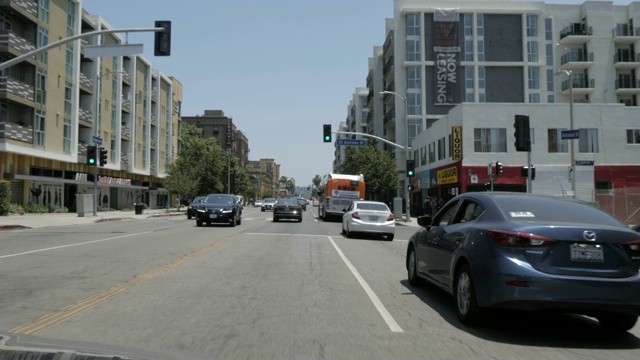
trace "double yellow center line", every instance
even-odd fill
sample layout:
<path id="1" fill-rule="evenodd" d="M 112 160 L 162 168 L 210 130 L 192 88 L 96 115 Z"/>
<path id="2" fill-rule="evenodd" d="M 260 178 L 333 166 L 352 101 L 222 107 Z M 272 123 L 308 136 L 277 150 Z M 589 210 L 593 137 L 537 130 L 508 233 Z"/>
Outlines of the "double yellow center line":
<path id="1" fill-rule="evenodd" d="M 9 332 L 14 333 L 31 334 L 35 334 L 40 332 L 51 326 L 61 323 L 87 310 L 95 307 L 122 294 L 162 273 L 163 273 L 187 261 L 222 245 L 232 238 L 227 238 L 224 240 L 208 245 L 196 250 L 160 267 L 139 275 L 128 281 L 124 282 L 77 302 L 62 309 L 46 315 L 30 323 L 13 328 Z"/>

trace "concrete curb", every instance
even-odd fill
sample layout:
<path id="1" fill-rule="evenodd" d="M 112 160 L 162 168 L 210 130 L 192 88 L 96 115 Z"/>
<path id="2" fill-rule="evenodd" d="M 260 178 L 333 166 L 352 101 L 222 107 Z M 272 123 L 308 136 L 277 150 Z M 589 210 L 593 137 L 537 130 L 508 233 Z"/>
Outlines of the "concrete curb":
<path id="1" fill-rule="evenodd" d="M 27 229 L 31 229 L 31 227 L 24 226 L 20 225 L 4 225 L 0 226 L 0 231 L 7 230 L 18 230 Z"/>
<path id="2" fill-rule="evenodd" d="M 123 218 L 105 218 L 103 219 L 98 219 L 93 222 L 96 223 L 107 222 L 116 221 L 121 221 L 125 219 Z"/>

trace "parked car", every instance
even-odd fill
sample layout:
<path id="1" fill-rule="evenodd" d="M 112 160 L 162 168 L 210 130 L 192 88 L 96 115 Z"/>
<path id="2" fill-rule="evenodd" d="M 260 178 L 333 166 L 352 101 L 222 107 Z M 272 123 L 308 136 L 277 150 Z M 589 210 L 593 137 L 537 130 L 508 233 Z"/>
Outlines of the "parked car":
<path id="1" fill-rule="evenodd" d="M 264 198 L 261 205 L 261 211 L 272 210 L 275 205 L 277 201 L 275 198 Z"/>
<path id="2" fill-rule="evenodd" d="M 273 209 L 273 221 L 276 222 L 283 219 L 294 219 L 298 221 L 298 222 L 302 222 L 303 218 L 302 208 L 297 199 L 291 199 L 278 199 Z"/>
<path id="3" fill-rule="evenodd" d="M 242 216 L 242 208 L 237 201 L 236 196 L 229 194 L 209 194 L 200 204 L 195 206 L 196 212 L 196 226 L 202 226 L 205 222 L 208 226 L 212 223 L 227 223 L 232 227 L 241 224 Z"/>
<path id="4" fill-rule="evenodd" d="M 298 203 L 301 207 L 303 210 L 304 211 L 308 210 L 306 208 L 306 206 L 307 204 L 305 199 L 303 198 L 300 198 L 296 199 Z"/>
<path id="5" fill-rule="evenodd" d="M 200 196 L 195 198 L 194 198 L 192 202 L 188 204 L 187 209 L 187 219 L 191 219 L 196 216 L 194 206 L 195 206 L 201 203 L 206 197 L 204 196 Z"/>
<path id="6" fill-rule="evenodd" d="M 254 207 L 261 207 L 262 205 L 262 200 L 255 200 L 254 203 Z"/>
<path id="7" fill-rule="evenodd" d="M 640 314 L 640 236 L 610 215 L 588 204 L 569 199 L 523 193 L 471 192 L 454 197 L 432 218 L 426 215 L 418 218 L 418 224 L 423 227 L 410 238 L 407 249 L 406 264 L 410 284 L 416 286 L 424 279 L 452 294 L 456 304 L 455 309 L 461 322 L 472 325 L 482 321 L 485 308 L 505 308 L 527 310 L 550 310 L 588 315 L 598 319 L 602 327 L 614 331 L 627 331 L 635 325 Z"/>
<path id="8" fill-rule="evenodd" d="M 363 201 L 357 200 L 352 202 L 343 215 L 342 224 L 342 232 L 347 238 L 351 238 L 355 233 L 366 234 L 368 235 L 373 234 L 380 236 L 385 236 L 387 240 L 392 241 L 395 235 L 395 217 L 386 204 L 381 202 L 371 201 Z"/>

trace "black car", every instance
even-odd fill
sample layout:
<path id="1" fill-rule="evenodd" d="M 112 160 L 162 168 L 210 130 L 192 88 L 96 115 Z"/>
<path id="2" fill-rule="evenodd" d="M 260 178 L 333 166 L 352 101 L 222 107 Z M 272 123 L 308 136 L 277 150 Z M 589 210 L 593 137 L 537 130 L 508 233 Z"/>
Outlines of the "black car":
<path id="1" fill-rule="evenodd" d="M 303 211 L 304 211 L 308 210 L 306 209 L 307 201 L 303 198 L 297 198 L 298 204 L 302 207 Z"/>
<path id="2" fill-rule="evenodd" d="M 203 202 L 206 197 L 204 196 L 200 196 L 195 198 L 192 202 L 188 204 L 187 209 L 187 219 L 191 219 L 196 216 L 194 207 Z"/>
<path id="3" fill-rule="evenodd" d="M 278 199 L 273 209 L 273 221 L 276 222 L 283 219 L 293 219 L 302 222 L 303 218 L 302 212 L 302 208 L 296 199 Z"/>
<path id="4" fill-rule="evenodd" d="M 229 194 L 209 194 L 204 200 L 204 201 L 194 207 L 196 211 L 196 226 L 202 226 L 205 222 L 208 226 L 212 223 L 227 223 L 232 227 L 241 224 L 242 209 L 239 205 L 236 196 Z"/>

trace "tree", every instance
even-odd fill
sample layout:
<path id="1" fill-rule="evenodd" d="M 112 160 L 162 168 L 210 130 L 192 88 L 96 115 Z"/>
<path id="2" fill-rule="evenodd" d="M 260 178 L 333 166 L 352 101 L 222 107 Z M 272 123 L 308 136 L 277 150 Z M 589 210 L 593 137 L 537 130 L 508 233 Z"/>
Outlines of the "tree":
<path id="1" fill-rule="evenodd" d="M 399 183 L 397 172 L 397 165 L 395 159 L 389 152 L 377 149 L 375 140 L 367 142 L 366 146 L 362 147 L 349 147 L 346 151 L 345 161 L 339 167 L 338 172 L 346 174 L 363 174 L 366 186 L 366 198 L 372 200 L 390 202 L 388 195 L 391 191 L 397 190 Z"/>
<path id="2" fill-rule="evenodd" d="M 317 195 L 317 191 L 322 180 L 321 176 L 319 175 L 315 175 L 312 179 L 312 183 L 314 186 L 314 188 L 312 190 L 312 195 L 315 196 Z"/>
<path id="3" fill-rule="evenodd" d="M 218 144 L 216 138 L 202 138 L 202 134 L 200 129 L 193 125 L 183 123 L 182 134 L 182 146 L 174 163 L 168 165 L 167 172 L 167 176 L 164 182 L 164 187 L 173 193 L 175 193 L 192 198 L 196 196 L 219 192 L 223 191 L 224 188 L 220 176 L 226 165 L 222 149 Z"/>

